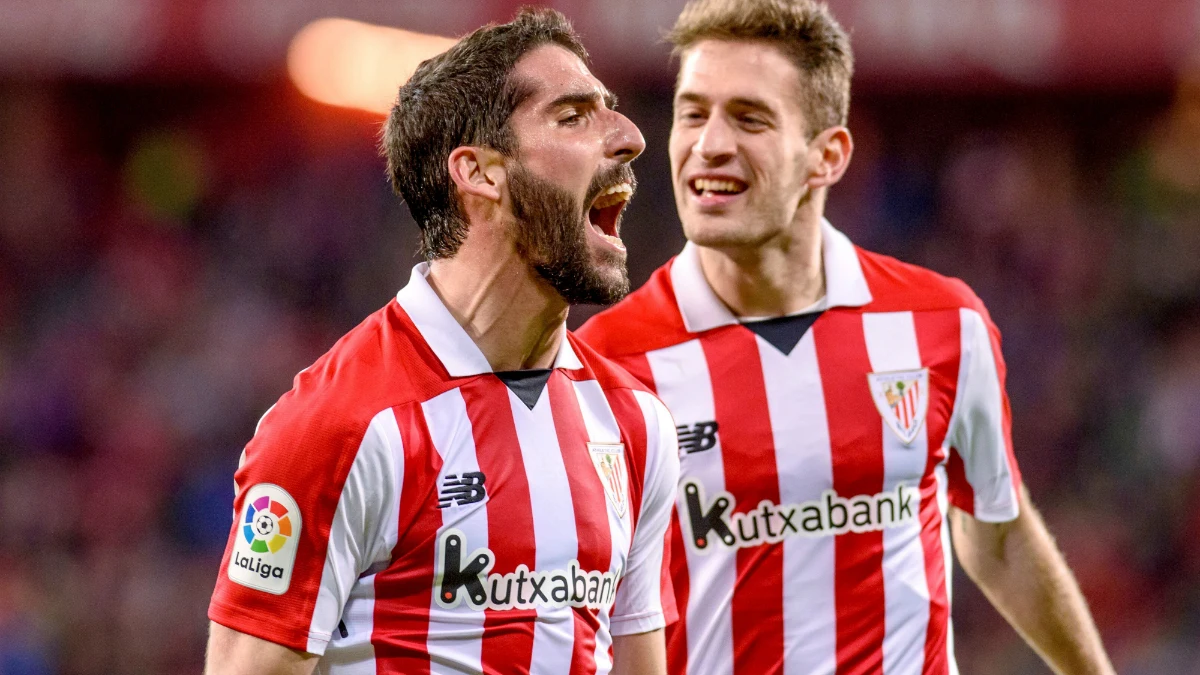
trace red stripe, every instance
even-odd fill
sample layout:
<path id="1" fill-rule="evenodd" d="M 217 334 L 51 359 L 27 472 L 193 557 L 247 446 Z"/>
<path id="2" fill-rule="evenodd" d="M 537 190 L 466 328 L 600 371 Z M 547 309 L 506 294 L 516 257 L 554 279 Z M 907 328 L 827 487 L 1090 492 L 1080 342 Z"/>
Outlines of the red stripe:
<path id="1" fill-rule="evenodd" d="M 701 341 L 711 379 L 715 412 L 720 428 L 726 490 L 737 498 L 734 513 L 756 510 L 763 499 L 778 505 L 780 498 L 774 443 L 765 385 L 756 336 L 741 325 L 707 334 Z M 783 631 L 783 548 L 779 544 L 741 548 L 736 553 L 737 574 L 731 606 L 735 674 L 760 675 L 781 669 L 784 656 Z"/>
<path id="2" fill-rule="evenodd" d="M 668 672 L 677 675 L 684 675 L 687 670 L 687 642 L 686 609 L 688 605 L 690 587 L 684 543 L 678 510 L 673 510 L 671 522 L 667 534 L 669 548 L 669 559 L 668 564 L 673 588 L 675 605 L 678 609 L 677 621 L 668 624 L 665 633 L 667 648 Z"/>
<path id="3" fill-rule="evenodd" d="M 382 672 L 400 672 L 412 675 L 431 673 L 427 642 L 435 567 L 437 533 L 442 523 L 442 516 L 432 496 L 442 464 L 441 457 L 434 447 L 420 405 L 415 403 L 393 408 L 403 443 L 404 457 L 404 475 L 400 498 L 398 542 L 392 553 L 393 564 L 376 575 L 374 583 L 377 598 L 388 598 L 388 602 L 376 602 L 374 606 L 374 625 L 372 637 L 378 670 Z"/>
<path id="4" fill-rule="evenodd" d="M 861 314 L 829 311 L 812 327 L 824 393 L 832 454 L 833 489 L 843 498 L 877 494 L 884 490 L 882 430 L 865 374 L 871 372 Z M 885 604 L 883 571 L 883 532 L 847 533 L 835 538 L 835 578 L 837 674 L 879 673 L 882 668 L 882 649 L 885 627 Z"/>
<path id="5" fill-rule="evenodd" d="M 949 500 L 953 505 L 969 515 L 974 515 L 974 496 L 973 489 L 966 475 L 964 461 L 956 449 L 950 447 L 950 455 L 948 459 L 946 468 L 947 472 L 948 492 Z"/>
<path id="6" fill-rule="evenodd" d="M 919 513 L 926 578 L 930 598 L 929 615 L 925 645 L 924 675 L 944 675 L 950 671 L 947 647 L 949 612 L 949 602 L 942 536 L 942 528 L 946 526 L 937 501 L 936 466 L 946 459 L 942 450 L 956 394 L 961 346 L 959 312 L 954 310 L 939 312 L 913 312 L 916 334 L 922 365 L 929 369 L 929 398 L 925 421 L 928 441 L 928 461 L 920 488 L 921 498 Z"/>
<path id="7" fill-rule="evenodd" d="M 569 481 L 576 525 L 579 564 L 583 570 L 608 570 L 611 559 L 611 539 L 605 493 L 587 448 L 588 435 L 572 381 L 557 370 L 550 378 L 547 386 L 555 428 Z M 596 672 L 594 654 L 599 621 L 596 610 L 574 607 L 574 646 L 570 675 L 590 675 Z"/>
<path id="8" fill-rule="evenodd" d="M 645 353 L 641 353 L 622 357 L 614 360 L 638 380 L 653 392 L 657 392 L 648 359 Z"/>
<path id="9" fill-rule="evenodd" d="M 512 574 L 520 564 L 531 570 L 536 569 L 536 545 L 529 487 L 514 421 L 508 388 L 496 377 L 473 378 L 461 388 L 468 418 L 471 422 L 478 466 L 491 488 L 488 504 L 488 546 L 496 558 L 490 574 Z M 481 651 L 483 673 L 496 674 L 527 671 L 532 659 L 534 625 L 537 619 L 537 610 L 493 610 L 486 609 Z M 524 584 L 514 584 L 510 592 L 519 601 L 518 592 L 524 590 Z"/>

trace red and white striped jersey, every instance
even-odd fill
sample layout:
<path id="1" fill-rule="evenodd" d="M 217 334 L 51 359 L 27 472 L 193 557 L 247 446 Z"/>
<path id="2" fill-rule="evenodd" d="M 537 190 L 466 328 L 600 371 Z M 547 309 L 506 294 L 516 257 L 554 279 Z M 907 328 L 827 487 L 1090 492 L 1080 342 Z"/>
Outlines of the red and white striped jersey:
<path id="1" fill-rule="evenodd" d="M 236 474 L 235 520 L 209 611 L 212 621 L 263 639 L 323 656 L 317 671 L 328 674 L 373 673 L 608 673 L 612 666 L 611 637 L 662 628 L 663 548 L 678 479 L 677 437 L 667 408 L 638 382 L 566 332 L 553 370 L 498 374 L 427 283 L 427 265 L 419 265 L 395 300 L 368 318 L 295 379 L 294 386 L 264 416 Z"/>
<path id="2" fill-rule="evenodd" d="M 961 282 L 860 249 L 826 223 L 822 227 L 827 295 L 790 343 L 778 347 L 764 327 L 740 323 L 707 285 L 692 245 L 653 275 L 644 287 L 584 325 L 579 336 L 654 388 L 676 418 L 682 456 L 681 484 L 670 534 L 670 567 L 681 620 L 668 627 L 669 670 L 675 675 L 860 674 L 954 673 L 950 607 L 949 503 L 985 521 L 1007 521 L 1018 514 L 1019 473 L 1013 456 L 999 335 L 979 299 Z"/>

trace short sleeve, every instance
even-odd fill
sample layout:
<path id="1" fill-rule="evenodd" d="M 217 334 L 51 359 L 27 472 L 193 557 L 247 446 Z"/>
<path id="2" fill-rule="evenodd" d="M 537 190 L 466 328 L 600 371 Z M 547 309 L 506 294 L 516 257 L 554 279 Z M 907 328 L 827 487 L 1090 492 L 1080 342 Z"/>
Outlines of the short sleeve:
<path id="1" fill-rule="evenodd" d="M 663 586 L 668 577 L 664 572 L 664 542 L 674 503 L 679 471 L 677 440 L 672 419 L 665 406 L 653 394 L 637 391 L 634 395 L 646 421 L 647 459 L 643 482 L 642 508 L 631 546 L 626 572 L 619 586 L 610 622 L 610 631 L 613 636 L 643 633 L 665 627 L 662 597 L 670 591 Z"/>
<path id="2" fill-rule="evenodd" d="M 1000 335 L 980 302 L 977 307 L 960 309 L 961 331 L 961 349 L 957 399 L 949 435 L 949 443 L 952 448 L 947 467 L 949 498 L 955 506 L 982 521 L 1003 522 L 1016 518 L 1019 512 L 1018 491 L 1021 479 L 1012 448 L 1010 407 L 1005 388 L 1005 366 L 1000 348 Z"/>
<path id="3" fill-rule="evenodd" d="M 391 408 L 357 423 L 315 405 L 305 405 L 286 396 L 262 419 L 235 475 L 234 521 L 209 609 L 209 619 L 229 628 L 298 650 L 322 655 L 357 579 L 372 563 L 387 557 L 385 517 L 398 502 L 402 457 L 399 432 Z"/>

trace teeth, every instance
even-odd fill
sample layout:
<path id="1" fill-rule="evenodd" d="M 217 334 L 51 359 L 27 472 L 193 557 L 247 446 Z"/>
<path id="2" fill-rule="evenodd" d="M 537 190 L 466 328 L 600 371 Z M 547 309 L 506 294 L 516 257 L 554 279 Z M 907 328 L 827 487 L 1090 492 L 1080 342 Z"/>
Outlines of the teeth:
<path id="1" fill-rule="evenodd" d="M 593 208 L 604 208 L 615 205 L 628 200 L 631 197 L 633 189 L 629 183 L 622 183 L 608 187 L 602 191 L 593 203 Z"/>
<path id="2" fill-rule="evenodd" d="M 698 178 L 692 181 L 694 188 L 698 191 L 703 192 L 707 191 L 733 193 L 741 191 L 740 185 L 732 181 L 712 179 Z"/>
<path id="3" fill-rule="evenodd" d="M 608 235 L 596 230 L 597 234 L 615 247 L 621 250 L 627 250 L 622 240 L 618 237 Z"/>

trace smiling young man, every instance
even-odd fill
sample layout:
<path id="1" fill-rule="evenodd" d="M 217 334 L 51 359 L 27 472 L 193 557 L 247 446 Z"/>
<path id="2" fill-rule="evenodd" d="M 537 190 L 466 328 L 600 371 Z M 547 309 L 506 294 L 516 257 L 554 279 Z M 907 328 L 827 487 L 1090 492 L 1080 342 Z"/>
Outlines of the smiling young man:
<path id="1" fill-rule="evenodd" d="M 653 675 L 665 672 L 661 606 L 662 550 L 679 472 L 674 426 L 664 406 L 641 385 L 565 332 L 570 303 L 611 303 L 626 294 L 625 252 L 618 236 L 621 209 L 635 187 L 629 164 L 645 147 L 637 127 L 613 109 L 612 96 L 585 66 L 586 53 L 564 17 L 550 10 L 524 10 L 509 24 L 482 28 L 423 65 L 401 90 L 381 142 L 393 183 L 420 224 L 425 258 L 393 301 L 364 321 L 296 379 L 293 388 L 264 416 L 236 474 L 235 521 L 211 606 L 207 673 L 521 673 Z"/>
<path id="2" fill-rule="evenodd" d="M 586 324 L 579 335 L 652 386 L 675 415 L 682 452 L 681 486 L 670 536 L 670 563 L 681 620 L 668 628 L 669 671 L 675 675 L 858 674 L 956 673 L 950 624 L 950 529 L 960 562 L 994 604 L 1057 672 L 1112 673 L 1077 585 L 1023 489 L 1013 454 L 999 335 L 980 300 L 961 282 L 857 248 L 822 217 L 828 191 L 846 171 L 853 148 L 847 120 L 852 60 L 848 38 L 823 5 L 803 0 L 695 0 L 685 7 L 670 36 L 681 59 L 669 152 L 677 207 L 689 244 L 641 289 Z"/>

